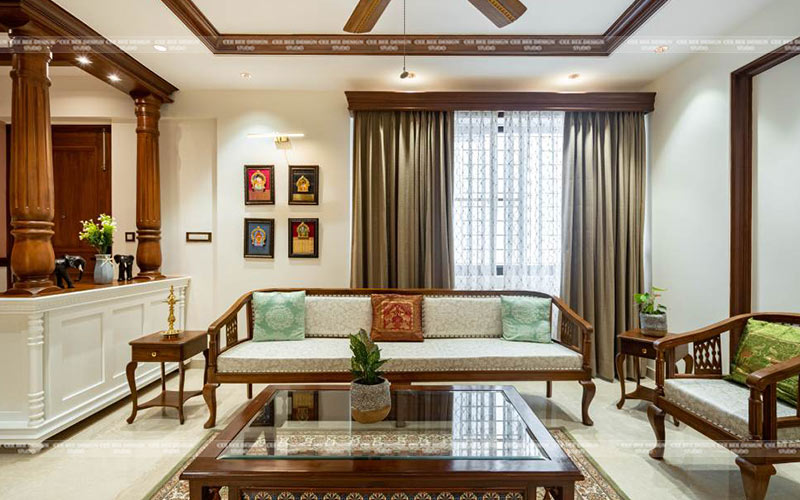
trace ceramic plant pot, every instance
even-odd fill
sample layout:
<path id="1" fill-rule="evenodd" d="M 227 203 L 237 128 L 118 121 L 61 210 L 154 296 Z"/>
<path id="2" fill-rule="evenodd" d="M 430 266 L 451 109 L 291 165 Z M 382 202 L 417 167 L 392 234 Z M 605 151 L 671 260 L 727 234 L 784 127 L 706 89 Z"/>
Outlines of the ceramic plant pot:
<path id="1" fill-rule="evenodd" d="M 640 328 L 646 336 L 662 337 L 667 334 L 667 318 L 666 314 L 647 314 L 639 312 Z"/>
<path id="2" fill-rule="evenodd" d="M 114 268 L 111 254 L 95 254 L 96 260 L 94 271 L 94 280 L 95 284 L 107 284 L 112 283 L 114 275 Z"/>
<path id="3" fill-rule="evenodd" d="M 355 380 L 351 384 L 350 392 L 351 402 L 351 414 L 354 420 L 360 423 L 366 424 L 375 423 L 381 421 L 387 417 L 391 409 L 390 381 L 383 379 L 381 383 L 373 385 L 364 385 Z"/>

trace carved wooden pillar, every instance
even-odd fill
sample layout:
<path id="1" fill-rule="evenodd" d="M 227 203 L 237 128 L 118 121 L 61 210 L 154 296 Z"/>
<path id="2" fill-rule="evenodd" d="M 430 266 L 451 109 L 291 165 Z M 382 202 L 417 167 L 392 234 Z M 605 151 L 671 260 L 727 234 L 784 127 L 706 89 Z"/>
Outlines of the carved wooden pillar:
<path id="1" fill-rule="evenodd" d="M 156 279 L 163 276 L 160 271 L 162 260 L 160 241 L 161 235 L 160 186 L 159 149 L 159 136 L 158 125 L 162 100 L 150 94 L 133 95 L 137 120 L 137 162 L 136 203 L 138 242 L 136 258 L 140 271 L 136 279 Z"/>
<path id="2" fill-rule="evenodd" d="M 11 158 L 9 186 L 9 198 L 13 244 L 11 255 L 11 270 L 17 278 L 7 295 L 34 295 L 57 290 L 49 276 L 54 272 L 54 251 L 52 246 L 54 207 L 54 179 L 53 172 L 48 69 L 51 58 L 50 50 L 43 48 L 35 52 L 23 52 L 21 48 L 12 57 L 12 91 Z"/>

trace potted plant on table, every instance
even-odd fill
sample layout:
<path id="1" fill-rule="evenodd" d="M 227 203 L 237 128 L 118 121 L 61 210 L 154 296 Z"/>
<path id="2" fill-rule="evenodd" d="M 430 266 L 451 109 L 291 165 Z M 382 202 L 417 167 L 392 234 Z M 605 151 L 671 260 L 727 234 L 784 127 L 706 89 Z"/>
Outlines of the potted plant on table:
<path id="1" fill-rule="evenodd" d="M 379 422 L 387 417 L 391 409 L 390 382 L 383 378 L 380 369 L 388 360 L 381 359 L 380 350 L 364 329 L 360 329 L 358 333 L 349 336 L 351 350 L 353 354 L 351 360 L 351 372 L 354 378 L 351 384 L 350 392 L 351 398 L 351 414 L 354 420 L 365 424 Z"/>
<path id="2" fill-rule="evenodd" d="M 79 235 L 79 239 L 87 242 L 96 250 L 96 261 L 94 271 L 94 282 L 97 284 L 107 284 L 113 281 L 114 272 L 111 254 L 111 249 L 113 241 L 113 235 L 116 229 L 116 222 L 113 217 L 102 213 L 98 218 L 98 224 L 91 220 L 81 221 L 83 228 Z"/>
<path id="3" fill-rule="evenodd" d="M 662 296 L 658 292 L 663 292 L 667 290 L 655 287 L 651 287 L 650 292 L 634 294 L 634 298 L 639 307 L 639 313 L 640 327 L 644 334 L 659 337 L 663 337 L 667 332 L 667 317 L 666 312 L 667 308 L 662 304 L 657 303 L 657 299 Z"/>

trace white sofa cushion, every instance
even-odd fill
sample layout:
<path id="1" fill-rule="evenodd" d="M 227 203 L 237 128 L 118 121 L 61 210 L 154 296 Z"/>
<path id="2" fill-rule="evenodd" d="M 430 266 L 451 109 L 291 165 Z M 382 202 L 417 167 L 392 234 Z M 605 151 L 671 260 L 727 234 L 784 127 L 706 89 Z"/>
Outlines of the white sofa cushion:
<path id="1" fill-rule="evenodd" d="M 748 404 L 750 392 L 748 388 L 720 379 L 667 379 L 664 384 L 665 396 L 667 400 L 686 410 L 711 422 L 743 439 L 750 438 L 748 423 Z M 800 440 L 800 427 L 778 429 L 778 439 L 785 440 Z M 796 409 L 778 400 L 777 409 L 777 417 L 794 416 Z"/>
<path id="2" fill-rule="evenodd" d="M 383 368 L 387 372 L 442 371 L 515 371 L 578 370 L 582 369 L 582 355 L 556 343 L 544 344 L 506 341 L 502 339 L 430 339 L 420 343 L 379 343 L 383 357 L 391 359 Z M 350 356 L 349 343 L 344 339 L 320 338 L 307 338 L 301 341 L 244 342 L 219 355 L 217 359 L 217 368 L 219 373 L 303 373 L 348 372 L 350 367 Z"/>
<path id="3" fill-rule="evenodd" d="M 501 297 L 425 297 L 423 304 L 423 334 L 426 339 L 445 338 L 498 338 L 502 336 Z"/>
<path id="4" fill-rule="evenodd" d="M 372 310 L 370 296 L 321 296 L 307 295 L 305 304 L 306 314 L 306 337 L 315 338 L 346 338 L 351 334 L 357 333 L 360 328 L 370 331 L 372 322 Z"/>

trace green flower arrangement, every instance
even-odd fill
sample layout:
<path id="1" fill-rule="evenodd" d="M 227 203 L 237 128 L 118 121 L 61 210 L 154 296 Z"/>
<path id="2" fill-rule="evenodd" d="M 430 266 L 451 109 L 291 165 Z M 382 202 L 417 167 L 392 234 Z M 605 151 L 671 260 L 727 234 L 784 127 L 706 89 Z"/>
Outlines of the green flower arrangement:
<path id="1" fill-rule="evenodd" d="M 95 248 L 97 254 L 109 254 L 113 241 L 113 235 L 116 230 L 117 226 L 115 219 L 109 215 L 101 214 L 98 218 L 99 224 L 89 220 L 81 222 L 83 228 L 79 235 L 79 239 L 85 241 Z"/>

